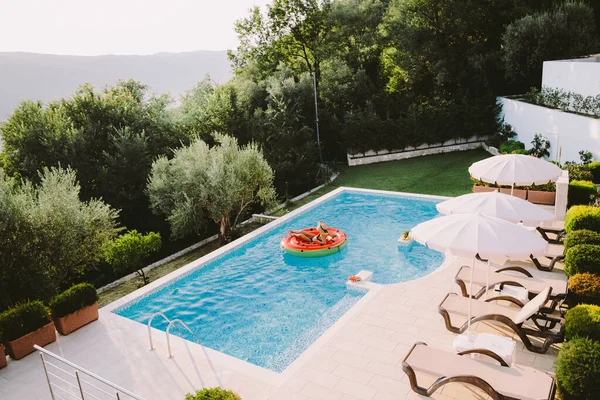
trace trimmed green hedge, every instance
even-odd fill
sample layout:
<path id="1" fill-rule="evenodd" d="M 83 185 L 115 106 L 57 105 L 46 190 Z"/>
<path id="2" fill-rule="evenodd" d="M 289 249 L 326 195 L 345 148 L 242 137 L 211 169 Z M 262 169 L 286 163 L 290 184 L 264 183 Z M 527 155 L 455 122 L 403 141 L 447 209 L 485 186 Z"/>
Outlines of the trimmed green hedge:
<path id="1" fill-rule="evenodd" d="M 500 145 L 499 150 L 502 154 L 517 154 L 514 152 L 521 150 L 525 150 L 525 145 L 523 142 L 511 140 L 508 140 Z"/>
<path id="2" fill-rule="evenodd" d="M 73 286 L 53 298 L 50 303 L 50 307 L 53 318 L 59 318 L 68 315 L 93 304 L 98 301 L 98 297 L 96 289 L 94 286 L 88 283 L 82 283 Z"/>
<path id="3" fill-rule="evenodd" d="M 600 342 L 600 307 L 595 305 L 582 304 L 570 309 L 566 314 L 565 319 L 565 339 L 568 340 L 574 339 L 580 337 L 586 337 Z"/>
<path id="4" fill-rule="evenodd" d="M 600 162 L 596 161 L 598 162 L 593 162 L 587 165 L 588 170 L 592 173 L 593 179 L 592 179 L 594 183 L 596 183 L 600 184 Z"/>
<path id="5" fill-rule="evenodd" d="M 241 400 L 241 397 L 232 391 L 219 388 L 218 386 L 214 388 L 204 389 L 198 391 L 194 394 L 187 394 L 184 400 Z"/>
<path id="6" fill-rule="evenodd" d="M 559 391 L 563 400 L 597 400 L 600 392 L 600 343 L 587 338 L 578 338 L 564 344 L 560 350 L 558 357 L 555 363 L 556 371 L 556 379 Z"/>
<path id="7" fill-rule="evenodd" d="M 572 231 L 567 234 L 564 240 L 564 249 L 567 250 L 572 247 L 577 245 L 584 244 L 589 244 L 600 245 L 600 233 L 585 229 L 583 230 Z"/>
<path id="8" fill-rule="evenodd" d="M 597 232 L 600 232 L 600 207 L 590 206 L 573 206 L 567 211 L 565 219 L 565 230 L 568 232 L 587 229 Z"/>
<path id="9" fill-rule="evenodd" d="M 594 203 L 597 196 L 597 188 L 595 184 L 591 181 L 579 180 L 574 180 L 569 182 L 568 197 L 568 206 L 581 205 L 589 205 Z"/>
<path id="10" fill-rule="evenodd" d="M 600 275 L 588 273 L 578 273 L 568 278 L 568 304 L 575 305 L 585 303 L 600 305 Z"/>
<path id="11" fill-rule="evenodd" d="M 0 314 L 0 331 L 3 331 L 5 341 L 11 341 L 21 337 L 42 327 L 51 322 L 50 311 L 41 301 L 32 301 L 20 304 Z"/>
<path id="12" fill-rule="evenodd" d="M 589 245 L 584 244 L 578 245 L 572 247 L 567 250 L 564 262 L 565 272 L 569 277 L 574 275 L 577 273 L 583 273 L 587 272 L 594 273 L 600 273 L 600 246 L 596 245 Z"/>

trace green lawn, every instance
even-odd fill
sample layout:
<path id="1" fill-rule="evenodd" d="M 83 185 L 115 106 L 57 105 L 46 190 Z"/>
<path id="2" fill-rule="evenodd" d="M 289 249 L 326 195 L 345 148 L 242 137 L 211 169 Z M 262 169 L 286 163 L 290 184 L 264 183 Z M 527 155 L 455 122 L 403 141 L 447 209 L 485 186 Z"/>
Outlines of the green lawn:
<path id="1" fill-rule="evenodd" d="M 414 158 L 405 160 L 354 167 L 344 167 L 335 181 L 309 196 L 278 211 L 275 215 L 282 215 L 327 193 L 342 186 L 438 195 L 455 196 L 470 192 L 472 186 L 467 169 L 473 163 L 490 156 L 487 152 L 480 150 L 475 150 Z M 153 281 L 219 248 L 218 242 L 212 242 L 177 259 L 150 271 L 147 275 Z M 100 306 L 105 305 L 136 290 L 140 284 L 140 279 L 134 279 L 108 290 L 100 295 Z M 247 233 L 261 225 L 254 224 L 244 227 L 242 234 Z"/>
<path id="2" fill-rule="evenodd" d="M 397 161 L 352 167 L 344 167 L 335 181 L 320 190 L 301 200 L 275 213 L 275 215 L 282 215 L 325 194 L 341 186 L 426 194 L 450 196 L 456 196 L 470 192 L 473 184 L 469 178 L 468 167 L 473 163 L 479 161 L 491 155 L 483 150 L 473 150 L 421 157 Z"/>

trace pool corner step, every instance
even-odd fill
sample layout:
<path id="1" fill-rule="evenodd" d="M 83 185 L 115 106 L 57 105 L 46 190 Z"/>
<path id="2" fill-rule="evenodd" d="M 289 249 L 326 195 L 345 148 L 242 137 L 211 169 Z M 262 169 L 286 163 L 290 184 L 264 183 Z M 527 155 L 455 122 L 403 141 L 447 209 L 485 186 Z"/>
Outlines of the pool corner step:
<path id="1" fill-rule="evenodd" d="M 356 288 L 369 289 L 376 284 L 370 282 L 373 275 L 373 271 L 362 270 L 354 276 L 360 278 L 360 280 L 354 281 L 349 279 L 346 283 L 349 288 Z"/>

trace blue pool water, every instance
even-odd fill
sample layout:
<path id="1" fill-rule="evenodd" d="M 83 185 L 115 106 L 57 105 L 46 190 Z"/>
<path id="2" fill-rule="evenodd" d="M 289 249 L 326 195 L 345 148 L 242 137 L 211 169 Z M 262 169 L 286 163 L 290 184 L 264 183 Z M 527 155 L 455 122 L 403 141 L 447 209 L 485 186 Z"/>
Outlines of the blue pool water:
<path id="1" fill-rule="evenodd" d="M 145 324 L 153 313 L 163 311 L 171 319 L 180 318 L 195 331 L 205 346 L 280 373 L 365 294 L 347 289 L 346 278 L 364 269 L 373 271 L 373 281 L 382 284 L 402 282 L 424 276 L 439 267 L 443 261 L 443 254 L 416 244 L 409 250 L 397 246 L 397 239 L 404 231 L 437 215 L 434 200 L 346 191 L 314 207 L 213 260 L 155 291 L 116 310 L 117 314 Z M 319 218 L 347 233 L 349 243 L 340 253 L 320 258 L 300 258 L 284 254 L 278 244 L 288 229 L 296 229 L 315 225 Z M 153 321 L 153 327 L 164 330 L 167 324 L 158 318 Z M 172 329 L 173 333 L 187 336 Z"/>

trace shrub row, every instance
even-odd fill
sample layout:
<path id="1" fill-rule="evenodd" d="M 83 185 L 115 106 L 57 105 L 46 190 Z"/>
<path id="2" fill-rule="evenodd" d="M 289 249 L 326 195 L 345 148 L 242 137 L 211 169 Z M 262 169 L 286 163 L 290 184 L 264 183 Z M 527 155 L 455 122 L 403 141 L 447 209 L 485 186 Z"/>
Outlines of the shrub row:
<path id="1" fill-rule="evenodd" d="M 569 182 L 568 195 L 568 206 L 583 205 L 589 205 L 594 203 L 596 199 L 597 195 L 597 188 L 595 184 L 590 180 L 572 180 Z"/>
<path id="2" fill-rule="evenodd" d="M 587 165 L 579 164 L 568 164 L 565 168 L 569 173 L 569 180 L 574 180 L 593 181 L 593 173 Z"/>
<path id="3" fill-rule="evenodd" d="M 45 305 L 39 300 L 26 302 L 15 306 L 1 313 L 0 314 L 0 343 L 17 339 L 44 326 L 52 321 L 52 318 L 57 318 L 65 316 L 90 305 L 94 304 L 98 299 L 96 289 L 91 285 L 86 283 L 74 285 L 74 286 L 53 298 L 50 303 L 50 308 Z"/>
<path id="4" fill-rule="evenodd" d="M 598 393 L 600 393 L 600 343 L 589 338 L 575 338 L 564 344 L 560 350 L 558 357 L 555 364 L 556 370 L 556 379 L 559 390 L 563 400 L 591 400 L 598 399 Z"/>
<path id="5" fill-rule="evenodd" d="M 568 278 L 569 300 L 569 304 L 574 305 L 584 303 L 595 304 L 600 305 L 600 275 L 588 273 L 577 273 Z"/>
<path id="6" fill-rule="evenodd" d="M 565 221 L 565 230 L 568 232 L 585 229 L 600 233 L 600 207 L 578 205 L 572 207 L 567 211 Z"/>
<path id="7" fill-rule="evenodd" d="M 600 162 L 596 161 L 598 162 L 592 162 L 586 166 L 589 171 L 591 172 L 592 176 L 592 181 L 595 183 L 600 184 Z"/>
<path id="8" fill-rule="evenodd" d="M 565 251 L 574 246 L 582 244 L 587 244 L 600 245 L 600 233 L 585 229 L 568 232 L 566 236 L 564 242 L 564 247 Z"/>
<path id="9" fill-rule="evenodd" d="M 565 272 L 568 276 L 572 276 L 578 273 L 600 273 L 600 246 L 588 244 L 581 244 L 572 247 L 567 250 L 565 260 L 564 259 Z"/>

